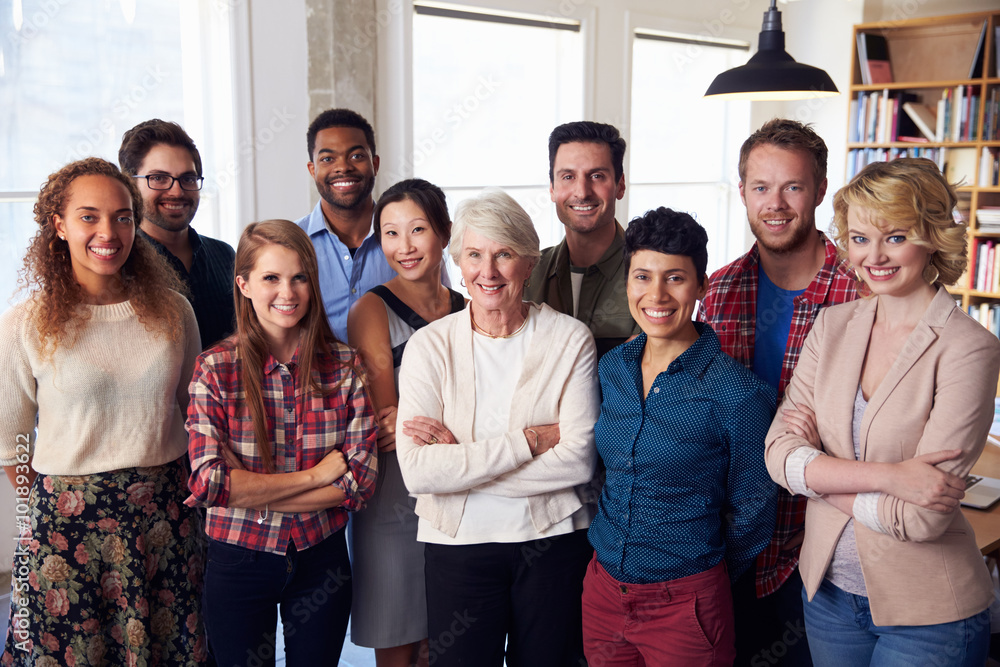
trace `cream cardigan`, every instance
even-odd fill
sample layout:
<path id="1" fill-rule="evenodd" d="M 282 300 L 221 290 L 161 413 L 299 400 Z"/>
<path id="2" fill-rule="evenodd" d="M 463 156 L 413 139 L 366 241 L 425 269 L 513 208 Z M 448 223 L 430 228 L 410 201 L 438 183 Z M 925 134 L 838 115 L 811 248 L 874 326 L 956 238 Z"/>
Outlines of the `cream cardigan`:
<path id="1" fill-rule="evenodd" d="M 408 341 L 400 368 L 397 446 L 398 460 L 408 491 L 417 497 L 416 513 L 438 530 L 454 538 L 462 519 L 466 497 L 471 489 L 502 496 L 528 498 L 531 521 L 539 532 L 575 513 L 587 498 L 597 459 L 593 431 L 600 407 L 595 345 L 589 329 L 574 318 L 558 313 L 547 305 L 530 304 L 538 324 L 511 405 L 508 432 L 486 440 L 472 442 L 475 388 L 470 308 L 440 319 L 417 331 Z M 419 415 L 439 420 L 453 433 L 459 444 L 418 445 L 402 433 L 401 424 Z M 522 428 L 552 423 L 560 425 L 560 444 L 534 458 Z"/>

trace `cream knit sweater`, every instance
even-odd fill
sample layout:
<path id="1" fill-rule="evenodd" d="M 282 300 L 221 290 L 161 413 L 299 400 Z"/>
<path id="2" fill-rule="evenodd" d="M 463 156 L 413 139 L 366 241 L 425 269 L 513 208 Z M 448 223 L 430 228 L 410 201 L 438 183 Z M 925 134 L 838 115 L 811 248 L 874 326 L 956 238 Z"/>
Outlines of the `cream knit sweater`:
<path id="1" fill-rule="evenodd" d="M 34 445 L 33 468 L 44 475 L 83 475 L 131 467 L 162 465 L 185 454 L 187 441 L 184 425 L 188 385 L 200 347 L 198 327 L 191 306 L 179 293 L 173 295 L 182 311 L 183 330 L 175 343 L 163 335 L 145 330 L 129 302 L 101 306 L 85 305 L 92 317 L 83 325 L 71 347 L 60 345 L 48 359 L 41 360 L 37 333 L 28 316 L 31 301 L 18 304 L 0 316 L 0 385 L 4 390 L 0 400 L 0 465 L 13 465 L 18 453 L 17 443 L 29 436 Z M 37 438 L 33 435 L 37 418 Z"/>

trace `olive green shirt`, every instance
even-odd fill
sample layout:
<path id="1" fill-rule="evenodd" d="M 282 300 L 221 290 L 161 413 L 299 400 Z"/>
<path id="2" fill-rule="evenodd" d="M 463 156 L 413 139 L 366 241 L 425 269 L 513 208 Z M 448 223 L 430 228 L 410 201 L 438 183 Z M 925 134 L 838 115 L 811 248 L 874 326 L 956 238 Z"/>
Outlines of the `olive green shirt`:
<path id="1" fill-rule="evenodd" d="M 624 229 L 616 222 L 616 234 L 614 240 L 596 264 L 586 268 L 582 281 L 576 318 L 588 326 L 594 336 L 599 356 L 641 331 L 630 315 L 626 294 L 626 273 L 623 255 Z M 565 238 L 560 244 L 545 249 L 533 271 L 524 298 L 537 303 L 545 303 L 562 313 L 573 315 L 573 301 L 569 253 Z"/>

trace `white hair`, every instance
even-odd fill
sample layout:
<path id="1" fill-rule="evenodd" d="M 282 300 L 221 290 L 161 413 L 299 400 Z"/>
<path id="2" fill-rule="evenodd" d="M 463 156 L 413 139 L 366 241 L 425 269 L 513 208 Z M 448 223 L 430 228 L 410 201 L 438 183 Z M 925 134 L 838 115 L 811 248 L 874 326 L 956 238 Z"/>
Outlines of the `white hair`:
<path id="1" fill-rule="evenodd" d="M 449 250 L 453 260 L 458 264 L 464 242 L 464 233 L 468 228 L 494 242 L 507 246 L 519 256 L 530 259 L 533 266 L 541 255 L 539 239 L 532 220 L 525 210 L 508 194 L 497 188 L 490 188 L 485 190 L 478 196 L 463 200 L 459 203 L 455 212 L 452 231 L 452 240 Z"/>

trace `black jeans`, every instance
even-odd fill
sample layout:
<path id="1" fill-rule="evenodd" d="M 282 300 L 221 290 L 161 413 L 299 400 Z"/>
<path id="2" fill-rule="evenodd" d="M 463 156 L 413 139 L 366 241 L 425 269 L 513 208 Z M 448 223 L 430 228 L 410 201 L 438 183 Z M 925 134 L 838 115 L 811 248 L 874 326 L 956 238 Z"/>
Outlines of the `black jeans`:
<path id="1" fill-rule="evenodd" d="M 508 667 L 578 667 L 585 664 L 582 646 L 582 585 L 587 565 L 593 553 L 583 529 L 565 535 L 527 542 L 466 545 L 425 544 L 425 557 L 430 660 L 433 667 L 501 667 L 506 659 Z"/>
<path id="2" fill-rule="evenodd" d="M 212 653 L 220 666 L 266 667 L 275 665 L 276 626 L 279 607 L 283 624 L 286 664 L 290 667 L 338 664 L 346 632 L 352 597 L 351 572 L 343 529 L 311 548 L 299 552 L 291 545 L 287 554 L 281 555 L 257 551 L 213 540 L 209 544 L 202 605 Z"/>

